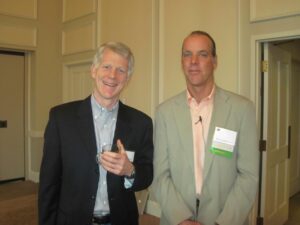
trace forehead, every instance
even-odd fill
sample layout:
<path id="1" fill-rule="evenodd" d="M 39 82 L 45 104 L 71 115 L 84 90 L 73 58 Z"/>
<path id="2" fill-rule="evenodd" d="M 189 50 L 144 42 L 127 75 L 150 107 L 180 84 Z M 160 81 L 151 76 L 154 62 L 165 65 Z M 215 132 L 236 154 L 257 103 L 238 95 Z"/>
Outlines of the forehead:
<path id="1" fill-rule="evenodd" d="M 186 38 L 183 43 L 183 48 L 181 49 L 191 51 L 197 50 L 195 51 L 203 50 L 207 50 L 207 51 L 211 50 L 212 46 L 211 40 L 206 36 L 204 35 L 191 35 Z"/>
<path id="2" fill-rule="evenodd" d="M 120 54 L 111 50 L 112 49 L 106 49 L 103 51 L 102 62 L 106 62 L 109 61 L 124 65 L 124 63 L 127 67 L 128 62 L 127 58 Z"/>

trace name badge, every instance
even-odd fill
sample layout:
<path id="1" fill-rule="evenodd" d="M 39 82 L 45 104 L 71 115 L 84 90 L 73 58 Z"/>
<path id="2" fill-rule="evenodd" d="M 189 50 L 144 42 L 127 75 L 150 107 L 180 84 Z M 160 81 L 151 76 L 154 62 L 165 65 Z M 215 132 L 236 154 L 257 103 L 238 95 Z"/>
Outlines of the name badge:
<path id="1" fill-rule="evenodd" d="M 237 132 L 232 130 L 227 129 L 218 127 L 216 127 L 215 130 L 213 138 L 212 146 L 210 150 L 213 154 L 223 156 L 229 158 L 231 158 L 233 154 L 233 151 L 235 146 L 237 134 Z"/>

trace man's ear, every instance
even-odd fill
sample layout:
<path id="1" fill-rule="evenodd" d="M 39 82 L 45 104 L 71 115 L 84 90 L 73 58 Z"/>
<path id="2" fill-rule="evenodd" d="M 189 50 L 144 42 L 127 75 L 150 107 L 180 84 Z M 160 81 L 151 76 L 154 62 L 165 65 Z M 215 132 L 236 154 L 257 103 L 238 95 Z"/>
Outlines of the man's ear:
<path id="1" fill-rule="evenodd" d="M 214 69 L 216 69 L 218 64 L 218 60 L 217 55 L 216 55 L 213 60 L 214 62 Z"/>

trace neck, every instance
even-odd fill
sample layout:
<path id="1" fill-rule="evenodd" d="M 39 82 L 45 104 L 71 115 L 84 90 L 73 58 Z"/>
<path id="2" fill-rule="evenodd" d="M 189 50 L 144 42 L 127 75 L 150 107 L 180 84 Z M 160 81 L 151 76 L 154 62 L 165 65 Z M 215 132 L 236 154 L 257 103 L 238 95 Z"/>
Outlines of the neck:
<path id="1" fill-rule="evenodd" d="M 189 91 L 193 98 L 195 98 L 196 102 L 199 103 L 205 98 L 210 95 L 213 89 L 214 85 L 214 83 L 209 84 L 211 85 L 199 86 L 193 86 L 187 87 Z"/>
<path id="2" fill-rule="evenodd" d="M 93 95 L 98 104 L 99 104 L 103 107 L 109 110 L 112 109 L 115 104 L 116 104 L 119 99 L 118 98 L 112 99 L 106 99 L 96 94 L 98 93 L 94 92 Z"/>

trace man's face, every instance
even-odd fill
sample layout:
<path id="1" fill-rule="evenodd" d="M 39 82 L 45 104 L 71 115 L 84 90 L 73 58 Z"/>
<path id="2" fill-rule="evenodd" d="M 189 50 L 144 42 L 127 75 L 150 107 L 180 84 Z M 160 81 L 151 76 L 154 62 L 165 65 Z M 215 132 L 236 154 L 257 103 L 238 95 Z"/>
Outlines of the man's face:
<path id="1" fill-rule="evenodd" d="M 188 88 L 199 87 L 204 87 L 213 84 L 214 80 L 213 75 L 214 71 L 217 66 L 217 59 L 212 54 L 212 44 L 209 38 L 203 35 L 193 35 L 188 37 L 184 40 L 182 52 L 182 68 L 185 75 L 186 80 Z"/>
<path id="2" fill-rule="evenodd" d="M 105 106 L 110 104 L 114 104 L 119 98 L 121 92 L 125 86 L 128 80 L 128 60 L 122 56 L 108 49 L 106 49 L 103 54 L 102 63 L 97 67 L 91 67 L 91 75 L 94 80 L 95 84 L 94 94 L 97 101 Z"/>

